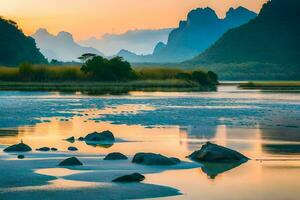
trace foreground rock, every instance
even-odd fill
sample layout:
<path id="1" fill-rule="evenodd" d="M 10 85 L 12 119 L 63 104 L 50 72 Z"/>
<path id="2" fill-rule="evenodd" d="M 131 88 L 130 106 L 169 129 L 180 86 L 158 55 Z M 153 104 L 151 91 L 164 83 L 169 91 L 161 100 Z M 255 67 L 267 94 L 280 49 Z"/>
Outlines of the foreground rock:
<path id="1" fill-rule="evenodd" d="M 4 152 L 27 152 L 32 150 L 30 146 L 27 145 L 22 142 L 21 143 L 10 146 L 4 149 Z"/>
<path id="2" fill-rule="evenodd" d="M 187 157 L 191 159 L 192 160 L 202 162 L 215 162 L 219 163 L 226 162 L 242 162 L 240 163 L 246 162 L 250 159 L 238 152 L 225 147 L 214 144 L 213 144 L 209 142 L 204 145 L 203 145 L 201 149 L 192 153 L 192 154 Z"/>
<path id="3" fill-rule="evenodd" d="M 58 149 L 53 147 L 52 146 L 51 151 L 58 151 Z"/>
<path id="4" fill-rule="evenodd" d="M 68 158 L 59 163 L 59 166 L 79 166 L 84 165 L 75 157 L 71 157 L 69 158 Z"/>
<path id="5" fill-rule="evenodd" d="M 181 162 L 179 159 L 170 157 L 170 158 L 167 157 L 160 154 L 148 153 L 137 153 L 134 157 L 132 161 L 134 163 L 148 165 L 173 165 L 177 164 Z"/>
<path id="6" fill-rule="evenodd" d="M 104 131 L 100 133 L 96 132 L 89 134 L 84 138 L 85 141 L 94 142 L 115 142 L 115 139 L 113 133 L 109 131 Z"/>
<path id="7" fill-rule="evenodd" d="M 48 147 L 44 147 L 36 149 L 36 151 L 40 151 L 45 152 L 50 151 L 50 148 Z"/>
<path id="8" fill-rule="evenodd" d="M 67 150 L 72 151 L 77 151 L 79 150 L 75 147 L 72 146 L 67 148 L 69 149 Z"/>
<path id="9" fill-rule="evenodd" d="M 66 139 L 66 141 L 71 142 L 69 143 L 74 143 L 75 141 L 75 137 L 73 136 L 71 137 Z"/>
<path id="10" fill-rule="evenodd" d="M 133 174 L 122 176 L 113 180 L 113 182 L 122 182 L 124 183 L 128 182 L 126 183 L 133 182 L 140 182 L 144 180 L 145 178 L 144 176 L 138 173 L 133 173 Z"/>
<path id="11" fill-rule="evenodd" d="M 129 158 L 123 154 L 118 152 L 113 152 L 115 153 L 111 153 L 107 155 L 104 159 L 105 160 L 126 160 Z"/>

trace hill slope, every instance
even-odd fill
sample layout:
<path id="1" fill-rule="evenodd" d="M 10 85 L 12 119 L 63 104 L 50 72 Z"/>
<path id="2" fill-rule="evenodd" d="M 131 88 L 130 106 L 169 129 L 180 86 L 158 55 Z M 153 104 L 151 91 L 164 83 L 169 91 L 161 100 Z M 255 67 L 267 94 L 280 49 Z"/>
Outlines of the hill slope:
<path id="1" fill-rule="evenodd" d="M 236 27 L 248 22 L 248 21 L 256 16 L 256 13 L 250 11 L 242 7 L 239 7 L 236 9 L 231 8 L 227 13 L 225 19 L 219 19 L 214 10 L 207 8 L 199 8 L 191 11 L 188 15 L 186 21 L 181 21 L 178 28 L 174 29 L 170 34 L 166 45 L 162 47 L 159 51 L 154 51 L 152 55 L 148 55 L 140 56 L 139 57 L 128 54 L 129 58 L 135 58 L 135 60 L 128 60 L 134 62 L 180 62 L 192 58 L 205 50 L 224 34 L 228 30 L 231 28 Z"/>
<path id="2" fill-rule="evenodd" d="M 74 41 L 73 36 L 69 33 L 65 32 L 61 32 L 56 35 L 53 35 L 49 33 L 46 29 L 38 29 L 32 36 L 36 41 L 37 45 L 41 50 L 41 51 L 46 58 L 50 61 L 53 59 L 66 62 L 76 61 L 78 57 L 85 53 L 93 53 L 99 55 L 104 55 L 95 49 L 90 47 L 83 47 L 78 44 Z"/>
<path id="3" fill-rule="evenodd" d="M 20 64 L 23 62 L 39 63 L 43 63 L 47 62 L 43 55 L 39 51 L 39 50 L 36 46 L 34 39 L 30 37 L 25 36 L 21 30 L 20 30 L 15 22 L 1 18 L 0 19 L 0 65 L 13 66 Z"/>
<path id="4" fill-rule="evenodd" d="M 259 15 L 248 23 L 238 28 L 233 29 L 224 34 L 213 46 L 197 57 L 185 63 L 185 65 L 205 65 L 212 64 L 216 66 L 218 63 L 222 65 L 227 64 L 233 66 L 241 65 L 246 63 L 255 63 L 255 67 L 251 67 L 251 65 L 247 64 L 247 67 L 254 72 L 260 73 L 269 72 L 274 73 L 274 69 L 278 73 L 290 70 L 293 70 L 298 73 L 298 78 L 300 78 L 300 19 L 299 15 L 300 11 L 300 1 L 296 0 L 272 0 L 264 5 Z M 241 70 L 247 72 L 246 68 Z M 228 70 L 233 69 L 228 66 Z M 234 73 L 239 73 L 239 71 L 235 71 Z M 267 67 L 265 70 L 263 66 Z M 261 68 L 259 66 L 261 62 Z"/>

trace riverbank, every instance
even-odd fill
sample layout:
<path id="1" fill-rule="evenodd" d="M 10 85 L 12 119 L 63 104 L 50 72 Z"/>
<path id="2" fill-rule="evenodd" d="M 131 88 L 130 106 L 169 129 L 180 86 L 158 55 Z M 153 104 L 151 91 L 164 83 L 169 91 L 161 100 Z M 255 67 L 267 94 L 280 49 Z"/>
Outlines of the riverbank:
<path id="1" fill-rule="evenodd" d="M 283 91 L 290 90 L 300 90 L 300 81 L 271 81 L 269 82 L 253 82 L 241 83 L 239 84 L 239 88 L 246 89 L 252 89 L 269 90 L 285 90 Z"/>
<path id="2" fill-rule="evenodd" d="M 170 79 L 172 80 L 145 80 L 141 81 L 119 82 L 0 82 L 0 91 L 47 91 L 70 92 L 79 92 L 91 94 L 120 94 L 127 93 L 131 91 L 152 91 L 175 92 L 181 92 L 204 91 L 216 91 L 216 86 L 203 86 L 195 82 L 182 80 Z"/>

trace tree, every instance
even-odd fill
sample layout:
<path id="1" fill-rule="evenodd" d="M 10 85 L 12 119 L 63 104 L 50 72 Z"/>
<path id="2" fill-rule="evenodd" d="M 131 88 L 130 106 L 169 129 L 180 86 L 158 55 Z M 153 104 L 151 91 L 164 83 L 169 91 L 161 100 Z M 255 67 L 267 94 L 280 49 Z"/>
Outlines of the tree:
<path id="1" fill-rule="evenodd" d="M 102 81 L 125 81 L 130 80 L 134 78 L 134 73 L 130 65 L 128 62 L 123 60 L 123 58 L 119 57 L 115 57 L 111 59 L 110 60 L 101 56 L 95 56 L 91 58 L 90 58 L 85 62 L 81 68 L 81 69 L 84 73 L 89 75 L 93 80 Z"/>

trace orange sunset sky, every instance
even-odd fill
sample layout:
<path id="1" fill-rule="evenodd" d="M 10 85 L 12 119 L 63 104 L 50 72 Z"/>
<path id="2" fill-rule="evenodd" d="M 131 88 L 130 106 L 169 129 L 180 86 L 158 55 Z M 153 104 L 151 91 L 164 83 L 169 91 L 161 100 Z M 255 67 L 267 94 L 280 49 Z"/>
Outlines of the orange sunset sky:
<path id="1" fill-rule="evenodd" d="M 46 28 L 52 33 L 56 33 L 60 31 L 67 31 L 72 33 L 77 40 L 82 40 L 94 36 L 99 37 L 106 33 L 121 33 L 133 29 L 156 29 L 177 26 L 179 20 L 185 19 L 187 14 L 191 9 L 199 7 L 210 7 L 214 9 L 220 17 L 223 17 L 226 11 L 231 7 L 243 6 L 251 10 L 258 12 L 263 4 L 267 0 L 0 0 L 0 15 L 6 18 L 12 19 L 16 21 L 26 34 L 31 34 L 37 29 L 41 27 Z"/>

